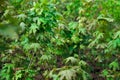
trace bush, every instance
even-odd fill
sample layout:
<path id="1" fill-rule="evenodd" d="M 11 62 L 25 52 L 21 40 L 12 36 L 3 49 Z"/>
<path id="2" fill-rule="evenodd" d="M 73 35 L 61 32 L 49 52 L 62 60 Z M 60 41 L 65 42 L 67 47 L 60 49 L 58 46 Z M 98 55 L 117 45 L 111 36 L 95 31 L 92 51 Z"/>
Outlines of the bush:
<path id="1" fill-rule="evenodd" d="M 120 0 L 111 0 L 107 1 L 99 0 L 45 0 L 29 0 L 31 1 L 23 0 L 14 0 L 6 1 L 1 2 L 1 7 L 4 7 L 0 11 L 0 37 L 1 35 L 0 43 L 0 79 L 3 80 L 38 80 L 36 79 L 43 80 L 100 80 L 120 80 L 120 57 L 120 53 L 119 55 L 120 47 L 120 23 L 119 25 L 120 19 Z"/>

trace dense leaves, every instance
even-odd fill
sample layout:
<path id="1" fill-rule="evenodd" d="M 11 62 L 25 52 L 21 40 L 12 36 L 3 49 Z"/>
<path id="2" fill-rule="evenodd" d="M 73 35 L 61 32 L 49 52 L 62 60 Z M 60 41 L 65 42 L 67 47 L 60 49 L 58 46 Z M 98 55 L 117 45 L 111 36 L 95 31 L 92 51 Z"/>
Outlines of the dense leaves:
<path id="1" fill-rule="evenodd" d="M 0 80 L 119 80 L 120 78 L 120 23 L 120 0 L 5 0 L 4 2 L 0 1 L 0 41 Z"/>

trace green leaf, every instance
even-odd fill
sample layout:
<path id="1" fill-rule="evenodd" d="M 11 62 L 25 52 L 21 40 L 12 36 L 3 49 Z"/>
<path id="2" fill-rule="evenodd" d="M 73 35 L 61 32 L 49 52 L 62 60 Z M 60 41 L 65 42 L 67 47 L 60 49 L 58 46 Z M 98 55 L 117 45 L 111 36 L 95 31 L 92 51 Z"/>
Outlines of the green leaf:
<path id="1" fill-rule="evenodd" d="M 117 31 L 114 36 L 114 39 L 119 38 L 120 38 L 120 31 Z"/>
<path id="2" fill-rule="evenodd" d="M 80 62 L 79 60 L 79 65 L 82 66 L 86 66 L 87 64 L 85 61 L 81 60 Z"/>
<path id="3" fill-rule="evenodd" d="M 113 61 L 113 62 L 109 64 L 109 68 L 113 69 L 115 72 L 115 70 L 119 70 L 119 63 L 117 61 Z"/>
<path id="4" fill-rule="evenodd" d="M 39 31 L 39 27 L 36 25 L 38 24 L 32 23 L 30 27 L 30 29 L 29 33 L 32 34 L 33 33 L 34 35 L 37 31 L 38 29 Z"/>
<path id="5" fill-rule="evenodd" d="M 40 47 L 40 44 L 38 43 L 31 43 L 29 47 L 30 49 L 34 49 L 35 53 Z"/>
<path id="6" fill-rule="evenodd" d="M 17 70 L 19 71 L 16 71 L 15 76 L 15 80 L 17 80 L 22 79 L 22 75 L 23 75 L 21 70 Z"/>
<path id="7" fill-rule="evenodd" d="M 70 63 L 74 64 L 78 62 L 78 61 L 79 60 L 74 57 L 68 57 L 67 59 L 66 57 L 66 62 L 65 63 L 71 62 Z"/>
<path id="8" fill-rule="evenodd" d="M 73 35 L 71 38 L 71 40 L 75 43 L 79 42 L 80 40 L 78 36 L 77 35 Z"/>
<path id="9" fill-rule="evenodd" d="M 69 70 L 64 70 L 60 71 L 58 75 L 60 76 L 60 80 L 65 80 L 63 79 L 70 80 L 75 80 L 76 75 L 76 71 L 73 69 L 67 69 Z"/>
<path id="10" fill-rule="evenodd" d="M 70 22 L 69 25 L 70 30 L 72 30 L 76 29 L 76 28 L 78 25 L 78 23 L 76 22 Z"/>
<path id="11" fill-rule="evenodd" d="M 105 69 L 102 71 L 102 75 L 106 77 L 109 73 L 108 70 Z"/>
<path id="12" fill-rule="evenodd" d="M 21 14 L 16 17 L 19 19 L 24 20 L 26 20 L 24 19 L 28 17 L 24 14 Z"/>
<path id="13" fill-rule="evenodd" d="M 51 55 L 42 55 L 40 59 L 42 61 L 48 61 L 52 59 Z"/>
<path id="14" fill-rule="evenodd" d="M 100 20 L 104 20 L 108 22 L 113 22 L 115 20 L 111 18 L 108 18 L 100 16 L 96 19 Z"/>
<path id="15" fill-rule="evenodd" d="M 23 32 L 25 29 L 26 24 L 24 22 L 23 21 L 22 23 L 21 21 L 20 26 Z"/>

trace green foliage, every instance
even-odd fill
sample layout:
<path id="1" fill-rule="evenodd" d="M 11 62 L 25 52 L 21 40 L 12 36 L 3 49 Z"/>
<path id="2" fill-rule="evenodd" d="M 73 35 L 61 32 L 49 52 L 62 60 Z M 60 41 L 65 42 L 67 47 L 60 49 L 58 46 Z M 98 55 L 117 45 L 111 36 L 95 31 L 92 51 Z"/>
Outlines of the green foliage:
<path id="1" fill-rule="evenodd" d="M 120 49 L 120 1 L 118 0 L 6 0 L 4 1 L 0 1 L 0 41 L 0 80 L 38 80 L 36 79 L 43 80 L 120 80 L 120 53 L 119 55 Z"/>
<path id="2" fill-rule="evenodd" d="M 60 71 L 58 75 L 60 76 L 60 80 L 65 80 L 63 79 L 70 80 L 75 80 L 76 75 L 76 71 L 73 69 L 68 69 L 70 70 L 66 70 Z"/>
<path id="3" fill-rule="evenodd" d="M 5 64 L 3 68 L 2 69 L 0 75 L 2 80 L 3 79 L 4 80 L 4 79 L 8 80 L 12 80 L 11 79 L 13 75 L 14 64 Z"/>

